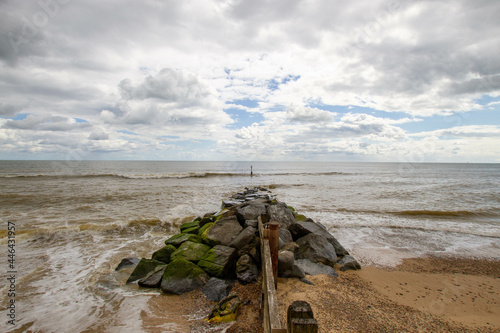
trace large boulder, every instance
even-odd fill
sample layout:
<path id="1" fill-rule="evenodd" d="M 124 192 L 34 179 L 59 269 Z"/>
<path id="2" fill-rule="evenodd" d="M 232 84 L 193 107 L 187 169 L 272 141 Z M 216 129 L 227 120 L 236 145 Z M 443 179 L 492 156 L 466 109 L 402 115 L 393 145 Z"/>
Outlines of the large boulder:
<path id="1" fill-rule="evenodd" d="M 158 266 L 145 277 L 141 279 L 138 281 L 138 285 L 142 287 L 152 288 L 156 288 L 160 287 L 160 285 L 164 271 L 165 270 L 167 265 L 162 265 Z"/>
<path id="2" fill-rule="evenodd" d="M 340 269 L 341 271 L 352 270 L 357 270 L 361 269 L 361 267 L 357 260 L 352 256 L 351 255 L 347 255 L 343 257 L 342 257 L 338 264 L 340 264 Z"/>
<path id="3" fill-rule="evenodd" d="M 201 292 L 205 295 L 207 299 L 211 301 L 215 301 L 219 302 L 221 300 L 225 297 L 228 296 L 232 288 L 235 283 L 235 280 L 230 280 L 220 279 L 212 276 L 209 280 L 201 290 Z"/>
<path id="4" fill-rule="evenodd" d="M 238 221 L 237 216 L 229 216 L 221 219 L 212 226 L 205 231 L 202 235 L 203 242 L 211 246 L 222 245 L 229 246 L 233 240 L 242 230 L 242 228 Z"/>
<path id="5" fill-rule="evenodd" d="M 246 255 L 241 256 L 238 260 L 236 264 L 236 276 L 242 284 L 246 284 L 251 283 L 257 281 L 258 275 L 259 273 L 258 268 L 255 262 L 250 255 L 246 254 Z"/>
<path id="6" fill-rule="evenodd" d="M 268 206 L 267 211 L 269 218 L 269 222 L 275 222 L 279 223 L 280 229 L 288 229 L 289 226 L 295 223 L 295 218 L 291 210 L 287 206 L 286 204 L 282 203 L 276 203 L 278 204 Z"/>
<path id="7" fill-rule="evenodd" d="M 244 223 L 244 221 L 249 220 L 255 220 L 262 215 L 267 213 L 267 208 L 268 204 L 260 203 L 253 201 L 249 203 L 250 204 L 240 206 L 236 208 L 236 213 L 240 222 Z"/>
<path id="8" fill-rule="evenodd" d="M 161 282 L 161 290 L 166 293 L 178 294 L 179 295 L 186 292 L 200 288 L 209 280 L 208 274 L 202 269 L 189 261 L 182 259 L 174 259 L 166 268 L 163 274 Z"/>
<path id="9" fill-rule="evenodd" d="M 238 250 L 242 249 L 245 245 L 249 244 L 254 238 L 257 231 L 255 228 L 251 227 L 247 227 L 234 238 L 228 246 L 233 247 Z"/>
<path id="10" fill-rule="evenodd" d="M 296 259 L 308 259 L 314 262 L 321 263 L 328 265 L 333 267 L 337 260 L 337 256 L 334 248 L 327 240 L 324 236 L 316 234 L 311 233 L 297 240 L 297 244 L 299 248 L 296 254 Z"/>
<path id="11" fill-rule="evenodd" d="M 206 245 L 201 243 L 197 243 L 186 241 L 176 251 L 172 253 L 171 258 L 174 259 L 180 258 L 188 260 L 192 262 L 197 263 L 210 249 L 210 247 Z"/>
<path id="12" fill-rule="evenodd" d="M 177 250 L 174 246 L 169 244 L 158 250 L 152 254 L 152 259 L 153 259 L 164 262 L 165 263 L 169 263 L 172 253 L 173 253 Z"/>
<path id="13" fill-rule="evenodd" d="M 300 259 L 296 260 L 296 265 L 306 273 L 304 274 L 313 275 L 320 275 L 318 274 L 328 275 L 334 277 L 338 277 L 338 273 L 331 267 L 320 263 L 317 263 L 307 259 Z"/>
<path id="14" fill-rule="evenodd" d="M 314 222 L 297 222 L 290 226 L 289 230 L 293 236 L 294 240 L 301 238 L 311 233 L 321 235 L 326 238 L 329 243 L 335 248 L 336 254 L 339 258 L 349 254 L 347 250 L 339 243 L 337 239 L 326 230 L 326 228 L 319 224 Z"/>
<path id="15" fill-rule="evenodd" d="M 189 241 L 197 243 L 201 243 L 201 239 L 199 236 L 192 234 L 186 233 L 182 233 L 173 236 L 166 240 L 165 243 L 167 245 L 172 245 L 177 248 L 183 243 L 187 241 Z"/>
<path id="16" fill-rule="evenodd" d="M 142 258 L 139 262 L 132 273 L 128 279 L 126 283 L 130 283 L 140 279 L 146 276 L 158 266 L 163 265 L 166 263 L 152 259 L 146 259 Z"/>
<path id="17" fill-rule="evenodd" d="M 228 278 L 232 277 L 237 256 L 237 252 L 234 248 L 222 245 L 217 245 L 208 251 L 202 259 L 198 262 L 198 266 L 204 270 L 211 275 L 221 278 Z"/>

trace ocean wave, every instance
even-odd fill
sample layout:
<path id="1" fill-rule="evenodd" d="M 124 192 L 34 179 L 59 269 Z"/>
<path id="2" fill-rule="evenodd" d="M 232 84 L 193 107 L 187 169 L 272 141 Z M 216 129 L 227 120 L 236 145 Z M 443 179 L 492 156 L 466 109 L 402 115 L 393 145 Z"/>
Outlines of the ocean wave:
<path id="1" fill-rule="evenodd" d="M 340 208 L 335 210 L 338 212 L 354 213 L 369 214 L 385 214 L 401 216 L 405 217 L 421 217 L 452 218 L 487 217 L 496 217 L 500 216 L 500 212 L 498 210 L 490 209 L 476 210 L 472 211 L 466 210 L 406 210 L 399 211 L 369 210 L 355 210 Z"/>
<path id="2" fill-rule="evenodd" d="M 54 179 L 66 179 L 89 178 L 113 178 L 136 179 L 173 179 L 196 178 L 228 177 L 233 177 L 250 176 L 247 172 L 191 172 L 187 173 L 172 173 L 132 174 L 115 174 L 111 173 L 101 174 L 38 174 L 12 175 L 0 175 L 0 178 L 8 178 L 31 179 L 41 178 Z M 268 172 L 263 174 L 255 173 L 252 175 L 256 177 L 259 176 L 326 176 L 345 175 L 350 173 L 336 172 L 304 173 L 284 173 L 280 172 L 276 173 Z"/>

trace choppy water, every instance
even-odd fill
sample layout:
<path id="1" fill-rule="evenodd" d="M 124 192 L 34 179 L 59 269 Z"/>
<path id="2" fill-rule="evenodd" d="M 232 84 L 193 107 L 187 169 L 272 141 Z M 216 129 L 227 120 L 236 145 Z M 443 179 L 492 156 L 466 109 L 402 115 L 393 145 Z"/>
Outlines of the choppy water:
<path id="1" fill-rule="evenodd" d="M 0 212 L 1 216 L 0 245 L 5 254 L 0 285 L 2 307 L 7 300 L 7 221 L 16 222 L 17 323 L 14 331 L 51 332 L 134 332 L 149 331 L 143 322 L 148 300 L 158 293 L 121 286 L 126 276 L 112 272 L 121 259 L 128 256 L 149 257 L 184 219 L 219 210 L 221 200 L 244 188 L 258 185 L 269 186 L 275 196 L 309 217 L 324 224 L 341 243 L 364 264 L 395 265 L 402 258 L 430 254 L 450 254 L 472 257 L 500 258 L 500 164 L 414 164 L 380 163 L 279 163 L 253 162 L 254 177 L 249 177 L 250 163 L 242 162 L 96 162 L 54 161 L 0 161 Z M 1 331 L 8 330 L 6 311 L 4 307 L 0 309 Z M 155 329 L 176 331 L 174 325 L 166 325 Z"/>

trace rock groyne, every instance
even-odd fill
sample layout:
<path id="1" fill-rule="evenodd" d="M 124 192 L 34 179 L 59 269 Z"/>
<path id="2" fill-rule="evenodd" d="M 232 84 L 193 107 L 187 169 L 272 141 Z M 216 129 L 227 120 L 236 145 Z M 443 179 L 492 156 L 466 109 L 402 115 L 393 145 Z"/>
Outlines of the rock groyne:
<path id="1" fill-rule="evenodd" d="M 210 300 L 219 301 L 228 296 L 232 287 L 237 281 L 242 284 L 256 282 L 260 273 L 261 261 L 260 241 L 258 231 L 257 220 L 260 216 L 264 223 L 278 222 L 279 229 L 278 276 L 289 278 L 297 278 L 306 283 L 311 283 L 306 279 L 306 275 L 326 274 L 334 277 L 339 275 L 335 270 L 360 269 L 360 265 L 328 230 L 321 224 L 296 212 L 294 208 L 272 197 L 270 191 L 262 186 L 237 193 L 229 200 L 223 201 L 220 212 L 206 214 L 180 226 L 179 233 L 165 240 L 165 246 L 153 253 L 150 259 L 143 258 L 139 261 L 128 258 L 118 266 L 126 264 L 137 265 L 126 283 L 137 282 L 140 287 L 159 288 L 164 292 L 171 294 L 180 294 L 200 288 L 204 295 Z"/>

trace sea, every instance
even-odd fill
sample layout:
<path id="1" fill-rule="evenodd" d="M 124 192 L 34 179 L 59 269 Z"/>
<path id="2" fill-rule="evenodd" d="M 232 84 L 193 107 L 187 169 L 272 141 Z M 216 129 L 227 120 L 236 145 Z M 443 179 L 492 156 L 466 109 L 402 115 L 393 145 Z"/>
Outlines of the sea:
<path id="1" fill-rule="evenodd" d="M 0 284 L 0 332 L 127 332 L 176 331 L 175 324 L 152 327 L 144 322 L 148 315 L 148 301 L 160 292 L 124 285 L 125 277 L 114 270 L 124 257 L 150 257 L 170 235 L 176 233 L 180 224 L 202 215 L 219 211 L 222 201 L 246 188 L 265 186 L 273 197 L 294 207 L 296 211 L 324 225 L 362 265 L 393 267 L 406 258 L 430 255 L 441 255 L 500 260 L 500 164 L 364 163 L 330 162 L 179 162 L 126 161 L 0 161 L 0 254 L 1 279 Z M 12 309 L 6 308 L 13 299 L 15 306 L 15 325 L 7 323 Z"/>

